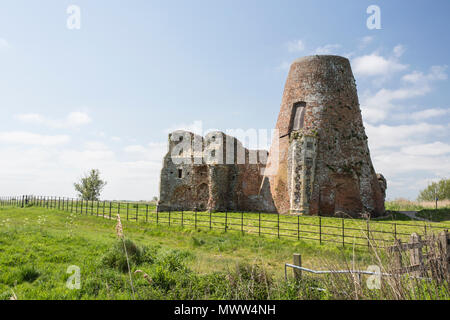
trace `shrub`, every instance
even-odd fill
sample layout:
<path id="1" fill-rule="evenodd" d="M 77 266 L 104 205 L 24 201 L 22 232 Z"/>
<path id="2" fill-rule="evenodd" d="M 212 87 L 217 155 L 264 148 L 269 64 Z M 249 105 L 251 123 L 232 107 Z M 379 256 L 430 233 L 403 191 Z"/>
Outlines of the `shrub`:
<path id="1" fill-rule="evenodd" d="M 29 282 L 31 283 L 35 281 L 40 275 L 40 272 L 33 266 L 24 266 L 19 269 L 18 275 L 18 279 L 19 283 L 25 282 Z"/>
<path id="2" fill-rule="evenodd" d="M 228 273 L 227 277 L 229 293 L 231 299 L 261 300 L 265 300 L 270 298 L 271 289 L 273 282 L 272 278 L 263 267 L 256 264 L 238 263 L 234 271 Z"/>
<path id="3" fill-rule="evenodd" d="M 127 260 L 124 248 L 124 242 L 126 248 L 130 265 L 130 269 L 133 266 L 137 266 L 143 263 L 153 263 L 155 260 L 155 251 L 150 248 L 146 247 L 142 248 L 136 245 L 133 241 L 129 239 L 125 239 L 123 243 L 122 240 L 117 241 L 115 245 L 102 257 L 101 263 L 106 266 L 116 269 L 122 272 L 128 272 Z"/>

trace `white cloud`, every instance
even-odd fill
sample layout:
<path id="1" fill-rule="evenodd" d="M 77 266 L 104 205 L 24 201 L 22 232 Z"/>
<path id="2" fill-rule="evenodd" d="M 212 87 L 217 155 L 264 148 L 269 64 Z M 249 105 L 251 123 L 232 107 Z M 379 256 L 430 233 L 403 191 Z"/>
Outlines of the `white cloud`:
<path id="1" fill-rule="evenodd" d="M 70 137 L 66 135 L 44 135 L 27 132 L 21 131 L 13 131 L 11 132 L 0 132 L 0 143 L 15 144 L 33 145 L 46 146 L 60 145 L 69 142 Z"/>
<path id="2" fill-rule="evenodd" d="M 435 142 L 426 144 L 419 144 L 412 146 L 404 147 L 400 150 L 405 154 L 418 156 L 422 155 L 433 156 L 438 156 L 448 154 L 450 153 L 450 144 L 444 143 L 443 143 L 439 141 Z"/>
<path id="3" fill-rule="evenodd" d="M 66 121 L 66 123 L 68 126 L 75 127 L 86 125 L 92 121 L 90 117 L 85 113 L 81 112 L 72 112 L 67 116 Z"/>
<path id="4" fill-rule="evenodd" d="M 405 70 L 409 67 L 408 66 L 400 63 L 394 58 L 386 58 L 376 53 L 371 53 L 373 54 L 357 57 L 352 61 L 354 74 L 358 76 L 365 77 L 381 76 L 385 77 L 397 72 Z"/>
<path id="5" fill-rule="evenodd" d="M 89 141 L 85 143 L 84 146 L 87 150 L 107 150 L 109 149 L 107 145 L 102 142 L 96 141 Z"/>
<path id="6" fill-rule="evenodd" d="M 83 112 L 71 112 L 63 119 L 50 119 L 40 114 L 33 113 L 21 114 L 16 114 L 15 118 L 21 122 L 28 124 L 43 125 L 54 128 L 73 128 L 83 126 L 89 124 L 92 120 L 89 115 Z"/>
<path id="7" fill-rule="evenodd" d="M 446 80 L 448 76 L 447 75 L 446 71 L 447 67 L 446 65 L 442 66 L 432 66 L 428 74 L 424 74 L 423 72 L 415 71 L 412 72 L 403 76 L 402 80 L 406 82 L 415 84 L 426 83 L 432 81 L 442 80 Z"/>
<path id="8" fill-rule="evenodd" d="M 409 116 L 413 119 L 417 121 L 423 120 L 431 118 L 443 116 L 447 114 L 450 114 L 450 109 L 446 109 L 430 108 L 432 109 L 427 109 L 415 112 L 414 112 Z"/>
<path id="9" fill-rule="evenodd" d="M 360 49 L 364 49 L 366 47 L 373 41 L 374 37 L 372 36 L 366 36 L 361 39 L 360 39 L 358 47 Z"/>
<path id="10" fill-rule="evenodd" d="M 395 46 L 393 50 L 393 52 L 394 56 L 398 58 L 402 56 L 406 50 L 403 45 L 402 45 L 398 44 L 400 45 Z"/>
<path id="11" fill-rule="evenodd" d="M 431 90 L 429 86 L 423 86 L 421 87 L 409 87 L 392 90 L 383 88 L 379 90 L 374 94 L 367 93 L 363 94 L 361 101 L 361 107 L 364 121 L 376 123 L 386 119 L 392 109 L 401 109 L 394 104 L 396 101 L 409 99 L 427 94 Z"/>
<path id="12" fill-rule="evenodd" d="M 73 185 L 84 173 L 94 168 L 99 169 L 102 176 L 108 183 L 102 195 L 103 199 L 127 199 L 132 200 L 149 199 L 158 194 L 158 181 L 164 155 L 167 148 L 166 143 L 150 143 L 145 147 L 147 151 L 142 154 L 129 154 L 119 151 L 115 152 L 103 143 L 95 141 L 88 141 L 77 148 L 70 145 L 65 146 L 48 144 L 44 148 L 42 144 L 31 145 L 15 144 L 2 146 L 0 152 L 0 194 L 35 194 L 74 197 L 75 193 Z"/>
<path id="13" fill-rule="evenodd" d="M 124 149 L 125 152 L 132 153 L 143 153 L 147 152 L 147 149 L 144 147 L 140 145 L 129 145 L 131 146 L 126 146 Z"/>
<path id="14" fill-rule="evenodd" d="M 177 130 L 182 130 L 191 132 L 197 134 L 202 135 L 203 133 L 203 122 L 200 120 L 196 120 L 191 123 L 186 123 L 176 124 L 166 129 L 164 132 L 168 134 Z"/>
<path id="15" fill-rule="evenodd" d="M 447 79 L 447 75 L 445 72 L 447 66 L 433 66 L 427 74 L 415 71 L 402 77 L 403 81 L 405 82 L 405 86 L 397 89 L 389 89 L 383 88 L 379 90 L 374 94 L 368 92 L 362 93 L 361 105 L 364 121 L 375 123 L 385 120 L 391 111 L 396 110 L 392 118 L 403 119 L 409 118 L 413 120 L 418 120 L 446 114 L 447 112 L 442 109 L 429 109 L 413 113 L 403 114 L 398 112 L 403 108 L 396 104 L 401 101 L 427 95 L 432 89 L 432 82 Z"/>
<path id="16" fill-rule="evenodd" d="M 148 146 L 138 145 L 132 145 L 126 146 L 123 150 L 135 159 L 143 160 L 148 161 L 153 161 L 157 163 L 162 163 L 164 155 L 166 154 L 168 149 L 167 142 L 154 142 L 147 145 Z"/>
<path id="17" fill-rule="evenodd" d="M 399 196 L 413 198 L 417 196 L 419 190 L 423 189 L 430 179 L 437 179 L 445 177 L 450 171 L 450 144 L 439 141 L 440 137 L 448 142 L 448 128 L 443 125 L 438 125 L 426 123 L 413 124 L 392 126 L 384 125 L 373 126 L 366 123 L 366 132 L 369 138 L 369 145 L 371 152 L 373 164 L 377 172 L 381 172 L 386 178 L 388 182 L 388 195 L 395 195 L 394 198 Z"/>
<path id="18" fill-rule="evenodd" d="M 446 133 L 447 129 L 445 126 L 436 124 L 422 123 L 416 123 L 418 124 L 396 125 L 384 125 L 386 124 L 377 125 L 365 124 L 366 132 L 369 139 L 369 144 L 370 148 L 376 150 L 390 148 L 397 148 L 419 144 L 421 144 L 431 133 L 435 136 Z M 384 150 L 384 152 L 390 153 L 391 151 Z"/>
<path id="19" fill-rule="evenodd" d="M 0 38 L 0 49 L 6 49 L 11 47 L 9 43 L 6 39 L 2 38 Z"/>
<path id="20" fill-rule="evenodd" d="M 338 49 L 342 48 L 340 44 L 327 44 L 327 45 L 316 48 L 315 53 L 316 54 L 336 54 Z"/>
<path id="21" fill-rule="evenodd" d="M 287 47 L 289 52 L 291 52 L 291 53 L 304 51 L 305 47 L 305 46 L 302 40 L 295 40 L 287 43 Z"/>

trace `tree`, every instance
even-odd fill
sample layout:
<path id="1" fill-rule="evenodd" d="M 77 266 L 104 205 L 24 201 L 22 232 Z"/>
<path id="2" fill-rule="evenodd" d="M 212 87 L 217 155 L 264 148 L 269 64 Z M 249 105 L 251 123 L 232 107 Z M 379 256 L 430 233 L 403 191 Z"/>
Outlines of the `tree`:
<path id="1" fill-rule="evenodd" d="M 434 201 L 437 199 L 436 198 L 440 200 L 449 199 L 450 201 L 450 179 L 441 179 L 443 180 L 429 184 L 428 187 L 420 192 L 418 197 L 418 201 Z"/>
<path id="2" fill-rule="evenodd" d="M 100 179 L 100 173 L 98 169 L 93 169 L 80 180 L 78 183 L 74 183 L 74 186 L 79 195 L 80 199 L 91 201 L 98 201 L 102 190 L 106 186 L 107 182 Z"/>

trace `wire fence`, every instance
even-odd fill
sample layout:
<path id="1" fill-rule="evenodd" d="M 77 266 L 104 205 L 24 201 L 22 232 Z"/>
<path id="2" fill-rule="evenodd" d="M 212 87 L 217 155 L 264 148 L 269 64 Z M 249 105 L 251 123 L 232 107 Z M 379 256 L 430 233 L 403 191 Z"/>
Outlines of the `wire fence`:
<path id="1" fill-rule="evenodd" d="M 450 225 L 439 223 L 430 223 L 419 221 L 398 222 L 380 221 L 365 219 L 358 219 L 314 216 L 299 216 L 275 214 L 258 212 L 215 212 L 182 210 L 172 211 L 159 211 L 153 203 L 109 201 L 91 201 L 62 197 L 34 196 L 13 196 L 11 197 L 0 197 L 0 207 L 10 206 L 21 207 L 35 206 L 50 209 L 55 209 L 78 214 L 95 216 L 114 220 L 119 213 L 123 220 L 149 223 L 159 225 L 178 226 L 197 229 L 221 230 L 225 232 L 236 232 L 281 238 L 287 238 L 295 240 L 316 241 L 320 243 L 333 243 L 340 246 L 353 245 L 371 247 L 385 247 L 391 245 L 396 239 L 407 240 L 413 232 L 424 236 L 431 233 L 449 229 Z"/>

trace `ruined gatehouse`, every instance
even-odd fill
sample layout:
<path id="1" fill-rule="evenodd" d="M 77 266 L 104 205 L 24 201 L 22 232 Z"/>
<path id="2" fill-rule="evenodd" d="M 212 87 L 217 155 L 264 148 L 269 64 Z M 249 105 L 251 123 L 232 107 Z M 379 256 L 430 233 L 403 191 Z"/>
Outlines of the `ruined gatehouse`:
<path id="1" fill-rule="evenodd" d="M 204 138 L 185 132 L 172 133 L 169 137 L 169 151 L 164 160 L 164 166 L 161 173 L 160 194 L 160 209 L 174 209 L 198 207 L 211 210 L 254 210 L 280 213 L 322 215 L 345 215 L 358 216 L 367 213 L 375 217 L 384 214 L 386 181 L 381 174 L 376 174 L 372 164 L 357 94 L 356 86 L 349 60 L 343 57 L 314 55 L 298 59 L 291 65 L 285 87 L 275 132 L 268 158 L 266 152 L 247 150 L 234 138 L 219 132 L 211 134 Z M 180 135 L 187 137 L 188 152 L 176 154 L 175 150 L 185 138 L 178 140 Z M 212 142 L 220 145 L 218 154 L 209 150 Z M 236 154 L 245 154 L 245 162 Z M 186 161 L 177 164 L 181 158 Z"/>
<path id="2" fill-rule="evenodd" d="M 220 211 L 231 210 L 263 210 L 266 206 L 265 201 L 259 194 L 264 170 L 268 155 L 267 150 L 247 150 L 240 141 L 221 132 L 211 132 L 205 138 L 186 131 L 175 131 L 169 135 L 169 148 L 164 160 L 163 168 L 161 172 L 159 210 L 191 210 L 195 209 L 203 210 L 207 209 Z"/>

